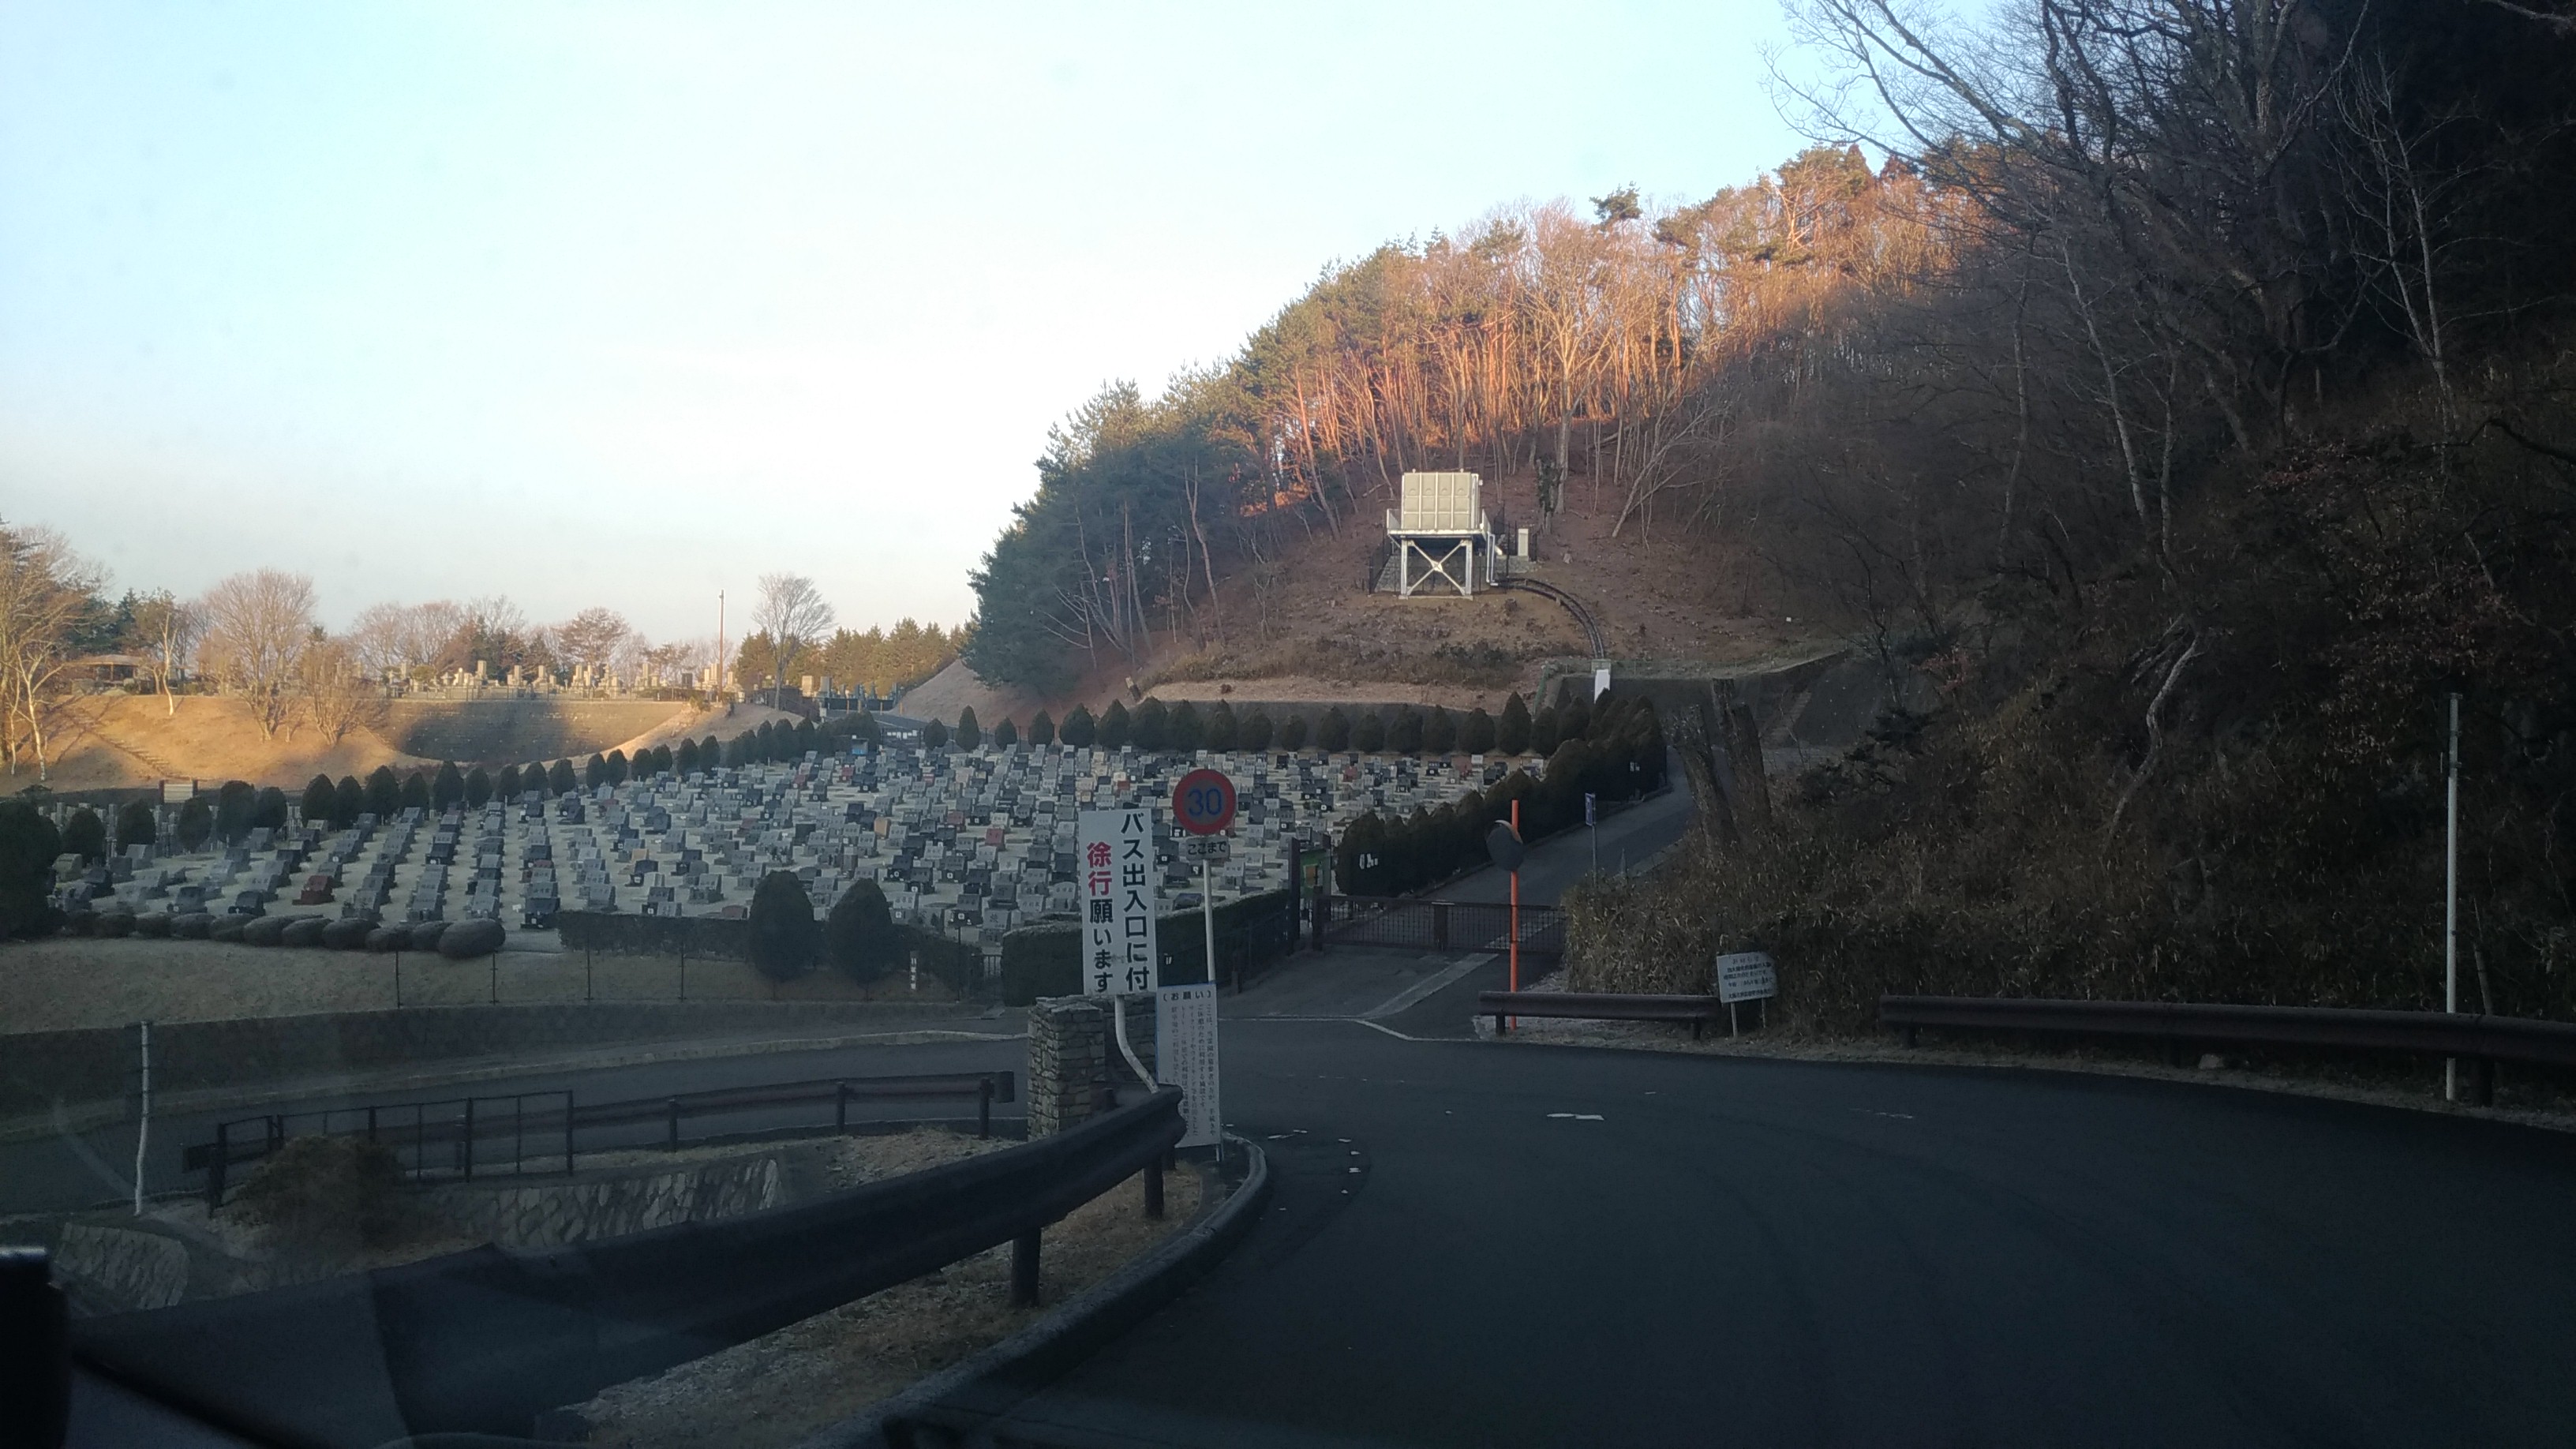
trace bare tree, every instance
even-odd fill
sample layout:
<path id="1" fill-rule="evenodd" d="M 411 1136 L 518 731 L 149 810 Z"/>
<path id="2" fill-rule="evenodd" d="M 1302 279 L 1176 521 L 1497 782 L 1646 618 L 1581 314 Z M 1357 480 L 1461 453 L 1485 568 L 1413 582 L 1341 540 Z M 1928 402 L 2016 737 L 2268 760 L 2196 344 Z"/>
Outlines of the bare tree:
<path id="1" fill-rule="evenodd" d="M 354 728 L 379 725 L 384 717 L 383 692 L 365 666 L 358 650 L 349 640 L 325 638 L 310 642 L 299 661 L 302 716 L 336 746 Z"/>
<path id="2" fill-rule="evenodd" d="M 555 626 L 552 632 L 554 651 L 560 662 L 569 665 L 589 665 L 595 670 L 608 666 L 635 633 L 625 619 L 612 609 L 596 606 L 584 610 L 567 622 Z"/>
<path id="3" fill-rule="evenodd" d="M 142 596 L 136 600 L 130 634 L 134 651 L 148 660 L 147 667 L 165 701 L 167 715 L 175 716 L 174 680 L 185 667 L 205 625 L 197 609 L 163 589 Z"/>
<path id="4" fill-rule="evenodd" d="M 0 700 L 5 700 L 5 712 L 0 712 L 0 749 L 14 775 L 23 752 L 31 754 L 40 783 L 47 777 L 47 727 L 64 701 L 76 627 L 102 577 L 99 569 L 76 555 L 59 535 L 44 528 L 0 529 Z"/>
<path id="5" fill-rule="evenodd" d="M 226 690 L 241 697 L 264 736 L 271 738 L 290 713 L 303 654 L 312 642 L 314 605 L 311 579 L 272 568 L 231 576 L 212 587 L 199 605 L 208 626 L 200 651 L 208 671 L 221 680 Z"/>
<path id="6" fill-rule="evenodd" d="M 772 642 L 772 667 L 775 703 L 783 708 L 784 683 L 797 655 L 806 647 L 822 639 L 835 622 L 835 612 L 809 577 L 775 572 L 759 580 L 760 598 L 754 612 L 754 624 Z"/>

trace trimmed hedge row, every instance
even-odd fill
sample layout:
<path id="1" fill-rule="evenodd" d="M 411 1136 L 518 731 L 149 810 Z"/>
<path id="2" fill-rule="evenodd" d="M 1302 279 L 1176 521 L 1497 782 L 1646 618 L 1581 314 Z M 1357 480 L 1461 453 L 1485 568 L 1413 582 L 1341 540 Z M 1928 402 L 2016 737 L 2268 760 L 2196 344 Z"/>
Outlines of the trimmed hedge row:
<path id="1" fill-rule="evenodd" d="M 1002 942 L 1002 992 L 1005 1005 L 1024 1006 L 1038 998 L 1082 994 L 1081 953 L 1084 928 L 1077 923 L 1044 923 L 1007 932 Z M 1249 896 L 1218 906 L 1215 912 L 1220 959 L 1228 963 L 1265 961 L 1286 953 L 1295 936 L 1288 891 L 1278 890 Z M 1162 985 L 1186 985 L 1208 980 L 1202 913 L 1194 909 L 1163 915 L 1156 923 Z"/>

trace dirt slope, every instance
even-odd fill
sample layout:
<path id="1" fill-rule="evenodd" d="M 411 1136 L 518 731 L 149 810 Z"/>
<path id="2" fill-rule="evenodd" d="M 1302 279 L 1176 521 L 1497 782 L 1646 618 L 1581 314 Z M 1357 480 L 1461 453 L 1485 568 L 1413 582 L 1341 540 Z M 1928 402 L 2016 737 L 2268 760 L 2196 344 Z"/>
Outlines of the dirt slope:
<path id="1" fill-rule="evenodd" d="M 300 787 L 316 773 L 363 776 L 384 765 L 403 771 L 438 763 L 402 753 L 373 732 L 359 728 L 334 744 L 309 727 L 280 729 L 274 737 L 263 737 L 241 702 L 216 697 L 180 696 L 174 717 L 159 697 L 110 694 L 76 701 L 69 709 L 54 751 L 49 783 L 58 790 L 134 787 L 169 778 L 217 782 L 234 779 L 289 788 Z"/>

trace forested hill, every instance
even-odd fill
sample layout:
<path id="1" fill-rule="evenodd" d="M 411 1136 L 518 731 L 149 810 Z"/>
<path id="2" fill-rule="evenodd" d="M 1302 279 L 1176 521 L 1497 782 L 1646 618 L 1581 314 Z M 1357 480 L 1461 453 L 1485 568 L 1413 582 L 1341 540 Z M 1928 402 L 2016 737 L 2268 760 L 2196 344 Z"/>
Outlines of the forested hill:
<path id="1" fill-rule="evenodd" d="M 1798 952 L 1814 973 L 1783 992 L 1817 1017 L 1859 1021 L 1881 988 L 2422 1004 L 2439 983 L 2441 716 L 2454 689 L 2464 710 L 2462 968 L 2497 1010 L 2576 1016 L 2576 58 L 2576 10 L 2562 0 L 2078 0 L 1989 11 L 1980 28 L 1899 14 L 1882 0 L 1797 0 L 1784 89 L 1827 143 L 1696 204 L 1647 211 L 1632 194 L 1515 210 L 1330 269 L 1221 366 L 1148 396 L 1115 388 L 1072 414 L 1039 466 L 1039 486 L 976 575 L 982 608 L 968 661 L 989 678 L 1045 685 L 1161 650 L 1224 654 L 1247 632 L 1307 627 L 1269 602 L 1302 561 L 1369 534 L 1404 468 L 1469 468 L 1514 481 L 1514 524 L 1582 531 L 1603 587 L 1655 549 L 1724 586 L 1723 607 L 1848 638 L 1915 686 L 1867 749 L 1807 779 L 1766 842 L 1599 907 L 1596 961 L 1642 945 L 1633 985 L 1749 939 Z"/>

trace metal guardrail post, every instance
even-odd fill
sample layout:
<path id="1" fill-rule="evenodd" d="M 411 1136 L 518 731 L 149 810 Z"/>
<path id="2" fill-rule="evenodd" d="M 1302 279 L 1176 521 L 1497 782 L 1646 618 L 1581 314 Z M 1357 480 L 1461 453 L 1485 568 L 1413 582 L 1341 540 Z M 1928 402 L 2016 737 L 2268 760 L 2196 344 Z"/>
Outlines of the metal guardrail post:
<path id="1" fill-rule="evenodd" d="M 225 1189 L 229 1156 L 229 1123 L 219 1123 L 217 1127 L 214 1155 L 209 1165 L 206 1191 L 207 1209 L 210 1216 L 221 1207 Z"/>
<path id="2" fill-rule="evenodd" d="M 1436 950 L 1447 950 L 1450 942 L 1450 905 L 1444 901 L 1432 905 L 1432 948 Z"/>
<path id="3" fill-rule="evenodd" d="M 979 1084 L 979 1139 L 989 1139 L 991 1131 L 991 1113 L 995 1092 L 994 1079 L 987 1074 Z"/>
<path id="4" fill-rule="evenodd" d="M 835 1121 L 834 1125 L 836 1133 L 847 1133 L 848 1084 L 844 1081 L 835 1081 Z"/>
<path id="5" fill-rule="evenodd" d="M 679 1097 L 674 1096 L 666 1099 L 667 1121 L 666 1150 L 676 1152 L 679 1146 L 681 1108 Z"/>
<path id="6" fill-rule="evenodd" d="M 1144 1216 L 1150 1220 L 1161 1220 L 1165 1217 L 1164 1170 L 1163 1158 L 1159 1153 L 1144 1172 L 1143 1193 Z"/>
<path id="7" fill-rule="evenodd" d="M 565 1172 L 570 1176 L 575 1170 L 575 1113 L 574 1094 L 570 1089 L 563 1093 L 564 1147 Z"/>
<path id="8" fill-rule="evenodd" d="M 475 1123 L 475 1099 L 469 1096 L 464 1103 L 464 1120 L 460 1151 L 463 1179 L 470 1182 L 473 1178 Z"/>
<path id="9" fill-rule="evenodd" d="M 1032 1229 L 1013 1238 L 1010 1289 L 1010 1306 L 1017 1308 L 1035 1307 L 1039 1300 L 1041 1229 Z"/>

